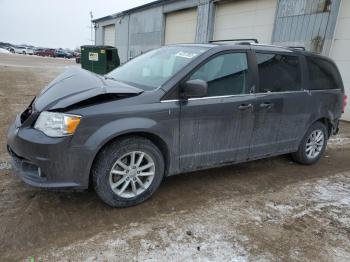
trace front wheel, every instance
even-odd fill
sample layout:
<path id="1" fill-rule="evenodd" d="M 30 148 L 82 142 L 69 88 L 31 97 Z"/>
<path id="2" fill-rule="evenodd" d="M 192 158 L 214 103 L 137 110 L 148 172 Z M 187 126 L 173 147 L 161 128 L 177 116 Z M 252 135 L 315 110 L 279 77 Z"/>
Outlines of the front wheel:
<path id="1" fill-rule="evenodd" d="M 163 156 L 159 149 L 149 140 L 139 137 L 131 137 L 113 142 L 102 149 L 97 158 L 92 169 L 93 183 L 95 191 L 104 202 L 113 207 L 126 207 L 138 204 L 149 198 L 156 190 L 159 186 L 163 178 L 164 172 L 164 161 Z"/>
<path id="2" fill-rule="evenodd" d="M 327 129 L 324 124 L 320 122 L 315 122 L 309 129 L 302 140 L 299 146 L 298 151 L 292 154 L 293 160 L 301 164 L 310 165 L 314 164 L 319 161 L 324 152 L 326 148 L 328 136 Z"/>

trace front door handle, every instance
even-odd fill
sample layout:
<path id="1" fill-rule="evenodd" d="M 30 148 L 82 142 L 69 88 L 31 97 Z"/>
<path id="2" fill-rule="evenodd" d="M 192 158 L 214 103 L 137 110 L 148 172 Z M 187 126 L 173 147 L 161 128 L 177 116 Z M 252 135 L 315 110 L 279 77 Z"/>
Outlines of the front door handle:
<path id="1" fill-rule="evenodd" d="M 269 102 L 265 102 L 260 104 L 260 108 L 265 108 L 269 109 L 272 108 L 273 104 Z"/>
<path id="2" fill-rule="evenodd" d="M 241 110 L 245 110 L 253 108 L 253 105 L 251 104 L 240 104 L 242 105 L 238 106 L 238 109 Z"/>

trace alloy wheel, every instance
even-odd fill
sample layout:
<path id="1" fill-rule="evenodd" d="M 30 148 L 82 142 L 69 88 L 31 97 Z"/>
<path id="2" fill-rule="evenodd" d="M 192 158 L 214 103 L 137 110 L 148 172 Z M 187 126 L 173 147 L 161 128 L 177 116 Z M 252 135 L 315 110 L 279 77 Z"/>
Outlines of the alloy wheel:
<path id="1" fill-rule="evenodd" d="M 109 177 L 109 181 L 111 188 L 116 195 L 123 198 L 132 198 L 137 196 L 143 193 L 151 184 L 154 178 L 155 174 L 155 163 L 151 156 L 145 152 L 139 151 L 133 151 L 125 154 L 116 161 L 113 166 L 110 172 Z"/>
<path id="2" fill-rule="evenodd" d="M 307 140 L 305 148 L 306 156 L 310 159 L 314 159 L 319 156 L 323 148 L 325 140 L 325 136 L 322 130 L 316 129 L 318 130 L 314 130 L 310 135 Z"/>

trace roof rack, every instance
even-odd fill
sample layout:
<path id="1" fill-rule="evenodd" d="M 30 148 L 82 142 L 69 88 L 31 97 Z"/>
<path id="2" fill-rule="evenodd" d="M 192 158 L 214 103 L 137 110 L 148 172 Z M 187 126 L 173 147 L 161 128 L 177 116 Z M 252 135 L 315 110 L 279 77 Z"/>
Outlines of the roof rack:
<path id="1" fill-rule="evenodd" d="M 213 40 L 209 41 L 209 43 L 224 42 L 241 42 L 249 44 L 249 42 L 255 43 L 259 43 L 257 39 L 223 39 L 221 40 Z"/>
<path id="2" fill-rule="evenodd" d="M 301 51 L 306 51 L 305 47 L 301 46 L 287 46 L 287 48 L 296 49 L 303 50 Z"/>

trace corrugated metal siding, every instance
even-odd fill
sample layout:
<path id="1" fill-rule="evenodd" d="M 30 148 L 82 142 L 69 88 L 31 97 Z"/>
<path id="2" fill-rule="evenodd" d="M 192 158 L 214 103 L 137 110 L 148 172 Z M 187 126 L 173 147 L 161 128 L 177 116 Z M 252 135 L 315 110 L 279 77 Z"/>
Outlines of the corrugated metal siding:
<path id="1" fill-rule="evenodd" d="M 204 1 L 198 5 L 198 9 L 197 13 L 198 17 L 197 24 L 196 41 L 194 42 L 200 43 L 204 43 L 208 41 L 209 39 L 208 31 L 209 29 L 209 24 L 211 20 L 211 16 L 210 14 L 212 5 L 212 1 L 210 4 L 209 1 Z"/>
<path id="2" fill-rule="evenodd" d="M 129 32 L 129 19 L 130 19 L 129 15 L 125 15 L 127 16 L 120 17 L 116 19 L 116 46 L 118 50 L 119 57 L 121 62 L 127 61 L 129 46 L 129 40 L 128 36 Z"/>
<path id="3" fill-rule="evenodd" d="M 162 6 L 159 7 L 143 10 L 139 12 L 130 14 L 129 31 L 129 58 L 135 57 L 143 52 L 156 48 L 160 46 L 162 41 L 162 25 L 163 21 L 162 10 Z"/>
<path id="4" fill-rule="evenodd" d="M 118 52 L 122 63 L 133 57 L 134 57 L 145 51 L 158 47 L 164 44 L 165 32 L 165 18 L 168 13 L 184 10 L 190 8 L 198 8 L 197 25 L 195 36 L 195 42 L 206 42 L 209 38 L 211 23 L 211 7 L 214 3 L 210 0 L 178 0 L 176 1 L 165 1 L 153 6 L 143 8 L 139 10 L 133 10 L 124 14 L 122 13 L 113 16 L 109 19 L 97 20 L 95 23 L 96 27 L 95 32 L 95 43 L 98 45 L 103 43 L 103 26 L 114 24 L 116 25 L 116 34 L 115 45 L 118 49 Z"/>
<path id="5" fill-rule="evenodd" d="M 335 60 L 342 76 L 343 81 L 346 95 L 350 96 L 350 54 L 349 50 L 350 44 L 350 0 L 343 0 L 341 4 L 334 39 L 330 53 L 330 57 Z M 348 105 L 345 110 L 345 114 L 343 116 L 344 120 L 350 121 L 350 105 Z"/>
<path id="6" fill-rule="evenodd" d="M 336 22 L 337 13 L 339 8 L 340 0 L 279 0 L 273 36 L 273 44 L 287 46 L 303 46 L 308 50 L 319 53 L 328 54 L 330 45 L 327 43 L 332 40 L 334 30 Z"/>

